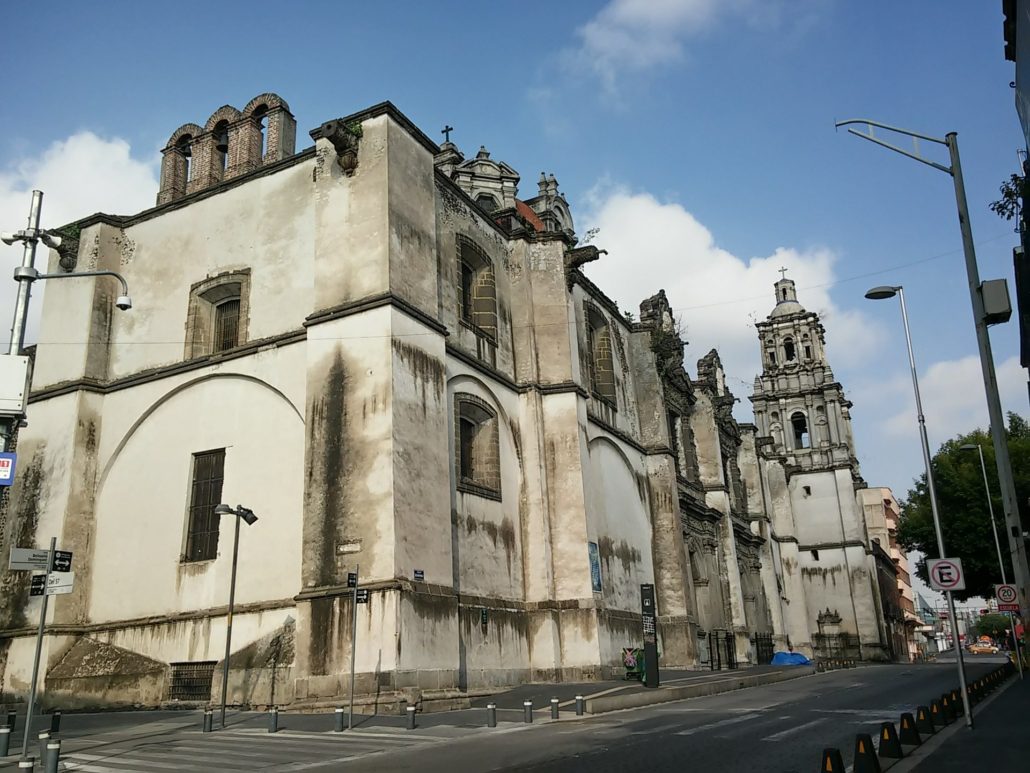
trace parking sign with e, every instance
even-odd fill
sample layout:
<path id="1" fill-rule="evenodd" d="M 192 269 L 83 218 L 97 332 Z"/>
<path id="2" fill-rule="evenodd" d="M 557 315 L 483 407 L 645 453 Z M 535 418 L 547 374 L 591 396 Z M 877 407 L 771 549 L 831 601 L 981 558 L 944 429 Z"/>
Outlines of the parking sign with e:
<path id="1" fill-rule="evenodd" d="M 965 589 L 964 576 L 960 559 L 954 558 L 943 558 L 939 559 L 928 559 L 926 563 L 931 588 L 940 591 L 956 591 Z"/>

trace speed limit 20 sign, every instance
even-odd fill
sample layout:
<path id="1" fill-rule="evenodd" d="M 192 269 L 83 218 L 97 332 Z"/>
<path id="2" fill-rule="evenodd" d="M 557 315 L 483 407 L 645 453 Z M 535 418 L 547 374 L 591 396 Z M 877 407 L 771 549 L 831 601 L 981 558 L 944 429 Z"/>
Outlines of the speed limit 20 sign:
<path id="1" fill-rule="evenodd" d="M 940 559 L 928 559 L 926 563 L 931 587 L 935 590 L 942 591 L 956 591 L 965 589 L 965 584 L 961 561 L 956 558 L 942 558 Z"/>
<path id="2" fill-rule="evenodd" d="M 995 587 L 995 596 L 998 603 L 998 610 L 1004 612 L 1019 612 L 1018 596 L 1015 586 L 1010 584 L 997 584 Z"/>

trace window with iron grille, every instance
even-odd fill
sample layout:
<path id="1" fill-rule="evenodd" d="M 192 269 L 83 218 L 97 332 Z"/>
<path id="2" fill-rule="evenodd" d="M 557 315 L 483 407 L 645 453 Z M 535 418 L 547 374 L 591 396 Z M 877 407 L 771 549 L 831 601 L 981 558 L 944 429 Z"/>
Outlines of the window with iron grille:
<path id="1" fill-rule="evenodd" d="M 211 691 L 215 661 L 203 661 L 201 662 L 183 662 L 170 664 L 170 677 L 169 700 L 194 701 L 209 701 L 211 697 Z"/>
<path id="2" fill-rule="evenodd" d="M 187 562 L 210 560 L 216 557 L 217 551 L 219 520 L 214 511 L 215 507 L 221 500 L 225 451 L 220 449 L 201 453 L 194 454 L 188 529 L 184 559 Z"/>
<path id="3" fill-rule="evenodd" d="M 235 297 L 221 302 L 214 309 L 215 316 L 214 325 L 214 352 L 221 352 L 236 347 L 239 341 L 240 297 Z"/>

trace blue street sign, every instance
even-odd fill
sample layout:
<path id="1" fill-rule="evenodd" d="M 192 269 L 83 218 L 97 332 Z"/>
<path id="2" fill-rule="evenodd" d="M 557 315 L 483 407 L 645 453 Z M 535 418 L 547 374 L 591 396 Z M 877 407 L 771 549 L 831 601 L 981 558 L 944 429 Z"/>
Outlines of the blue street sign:
<path id="1" fill-rule="evenodd" d="M 0 486 L 8 486 L 12 485 L 14 481 L 16 462 L 16 453 L 0 453 Z"/>

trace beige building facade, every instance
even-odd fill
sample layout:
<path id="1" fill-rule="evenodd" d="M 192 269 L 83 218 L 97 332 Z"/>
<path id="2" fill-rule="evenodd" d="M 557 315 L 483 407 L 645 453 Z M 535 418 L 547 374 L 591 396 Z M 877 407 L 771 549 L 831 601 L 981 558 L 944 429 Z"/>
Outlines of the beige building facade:
<path id="1" fill-rule="evenodd" d="M 553 175 L 541 176 L 536 197 L 518 199 L 519 174 L 483 149 L 467 160 L 452 142 L 436 145 L 389 102 L 322 125 L 310 133 L 315 146 L 296 152 L 294 120 L 284 99 L 266 94 L 173 132 L 164 152 L 158 206 L 132 216 L 95 215 L 63 229 L 67 248 L 50 254 L 50 271 L 115 270 L 127 277 L 136 308 L 125 314 L 112 311 L 113 280 L 105 276 L 51 284 L 45 297 L 27 421 L 16 440 L 20 473 L 3 508 L 3 550 L 49 542 L 75 553 L 76 591 L 52 600 L 41 675 L 47 701 L 68 706 L 205 702 L 219 691 L 232 546 L 230 521 L 219 523 L 214 505 L 243 503 L 260 517 L 241 531 L 229 690 L 230 703 L 328 705 L 346 693 L 353 644 L 358 692 L 383 704 L 462 700 L 471 692 L 535 680 L 580 680 L 621 674 L 621 648 L 640 645 L 640 584 L 654 584 L 663 665 L 690 667 L 756 662 L 789 642 L 811 653 L 813 610 L 844 605 L 844 597 L 805 601 L 812 584 L 807 542 L 832 539 L 801 532 L 796 487 L 764 407 L 755 426 L 736 423 L 718 354 L 712 350 L 687 373 L 682 339 L 663 291 L 644 301 L 633 322 L 580 269 L 603 254 L 576 241 L 572 211 Z M 0 675 L 5 696 L 25 696 L 40 602 L 27 596 L 27 573 L 4 573 L 0 605 Z M 370 602 L 357 607 L 357 638 L 352 643 L 349 574 L 357 571 Z M 844 482 L 850 467 L 827 480 Z"/>

